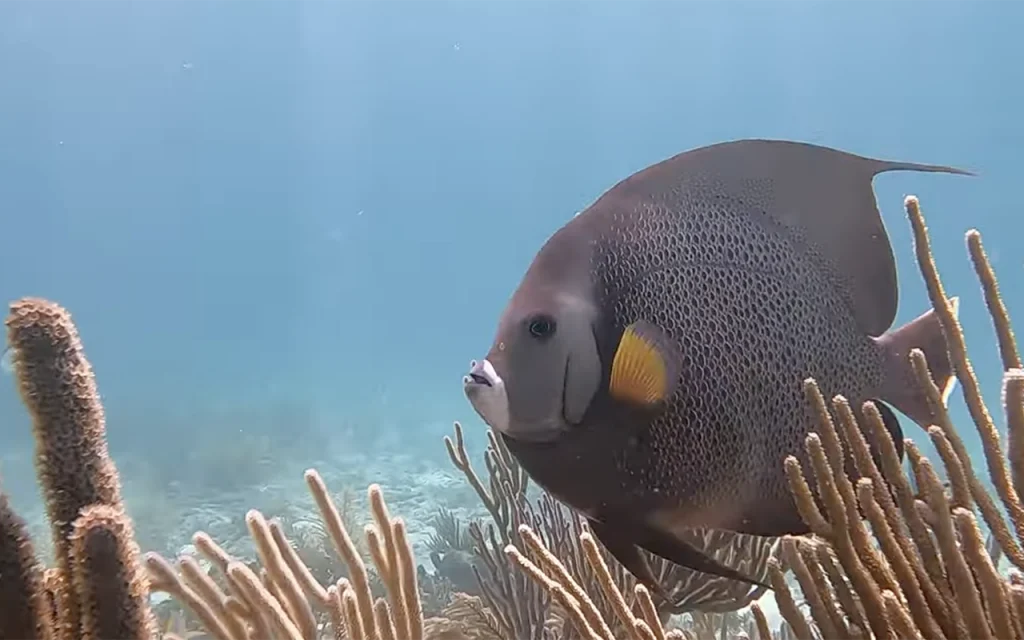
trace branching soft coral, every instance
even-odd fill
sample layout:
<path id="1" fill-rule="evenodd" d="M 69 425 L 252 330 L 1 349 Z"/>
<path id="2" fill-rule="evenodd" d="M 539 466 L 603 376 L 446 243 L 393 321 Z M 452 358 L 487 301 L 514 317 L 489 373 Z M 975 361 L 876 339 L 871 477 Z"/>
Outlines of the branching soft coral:
<path id="1" fill-rule="evenodd" d="M 617 603 L 600 588 L 600 570 L 586 560 L 580 536 L 587 529 L 583 519 L 557 502 L 544 491 L 535 502 L 527 498 L 527 477 L 501 439 L 488 429 L 488 446 L 485 451 L 486 480 L 478 475 L 470 462 L 461 425 L 454 425 L 454 438 L 445 437 L 445 445 L 452 463 L 466 478 L 491 516 L 492 523 L 471 522 L 469 532 L 480 567 L 477 575 L 485 611 L 502 637 L 539 639 L 556 627 L 562 635 L 569 634 L 572 622 L 558 601 L 519 571 L 502 552 L 504 545 L 522 545 L 520 525 L 527 524 L 554 554 L 564 561 L 570 576 L 593 592 L 594 604 L 601 613 L 614 621 Z M 765 589 L 737 581 L 717 578 L 672 563 L 656 555 L 644 552 L 656 577 L 670 595 L 671 602 L 651 595 L 660 619 L 667 620 L 670 615 L 691 611 L 728 612 L 744 608 L 765 593 Z M 707 529 L 694 529 L 688 533 L 688 541 L 718 560 L 762 581 L 767 581 L 769 561 L 775 557 L 778 540 Z M 600 546 L 605 565 L 627 601 L 632 604 L 636 579 L 609 553 Z"/>
<path id="2" fill-rule="evenodd" d="M 335 638 L 389 640 L 394 638 L 423 639 L 423 621 L 416 572 L 403 520 L 390 517 L 380 487 L 372 484 L 368 492 L 374 523 L 365 528 L 366 539 L 374 564 L 385 585 L 389 598 L 373 600 L 368 569 L 320 475 L 314 470 L 306 471 L 306 482 L 320 510 L 325 527 L 339 556 L 347 564 L 350 576 L 325 587 L 319 583 L 285 537 L 278 521 L 267 521 L 260 512 L 252 510 L 245 517 L 257 549 L 261 567 L 253 569 L 225 552 L 206 533 L 198 532 L 194 538 L 195 547 L 220 571 L 224 588 L 208 576 L 191 556 L 181 556 L 175 566 L 155 553 L 145 556 L 156 588 L 169 593 L 188 606 L 217 640 L 246 640 L 250 638 L 286 638 L 292 640 L 311 640 L 322 637 L 322 630 L 330 623 Z"/>
<path id="3" fill-rule="evenodd" d="M 944 489 L 934 466 L 909 438 L 904 443 L 917 487 L 922 488 L 923 500 L 914 496 L 876 406 L 865 402 L 860 422 L 845 397 L 837 396 L 826 403 L 813 379 L 805 382 L 805 395 L 818 417 L 819 429 L 805 440 L 817 491 L 806 480 L 807 473 L 792 455 L 785 462 L 790 485 L 804 518 L 820 541 L 799 545 L 793 569 L 810 606 L 814 627 L 797 611 L 777 567 L 772 571 L 780 608 L 798 638 L 811 638 L 820 633 L 829 638 L 1024 638 L 1024 581 L 1018 572 L 1005 579 L 998 571 L 979 529 L 979 516 L 987 525 L 1002 552 L 1017 569 L 1024 569 L 1024 508 L 1019 491 L 1024 455 L 1020 443 L 1024 433 L 1024 371 L 1009 319 L 978 231 L 967 232 L 967 245 L 995 330 L 1004 369 L 1003 399 L 1009 443 L 1008 460 L 966 351 L 964 334 L 934 264 L 925 223 L 915 196 L 904 202 L 914 235 L 916 255 L 933 307 L 941 321 L 948 350 L 969 412 L 981 437 L 988 470 L 1002 509 L 975 473 L 971 457 L 950 418 L 920 349 L 907 355 L 937 420 L 927 431 L 951 482 L 951 496 Z M 881 444 L 881 469 L 869 454 L 863 432 L 869 429 Z M 860 477 L 850 479 L 842 468 L 849 455 Z"/>

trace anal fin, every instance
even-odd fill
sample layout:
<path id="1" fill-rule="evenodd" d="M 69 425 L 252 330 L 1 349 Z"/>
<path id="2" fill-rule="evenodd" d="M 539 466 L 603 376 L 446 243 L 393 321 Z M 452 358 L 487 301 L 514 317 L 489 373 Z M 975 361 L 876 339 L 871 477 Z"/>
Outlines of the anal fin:
<path id="1" fill-rule="evenodd" d="M 699 572 L 766 588 L 771 586 L 746 575 L 721 563 L 687 542 L 660 531 L 648 525 L 635 526 L 625 529 L 602 521 L 590 520 L 591 529 L 612 555 L 644 585 L 654 589 L 660 595 L 664 594 L 664 588 L 657 583 L 646 560 L 640 552 L 641 548 L 676 564 Z"/>
<path id="2" fill-rule="evenodd" d="M 636 579 L 653 593 L 665 600 L 669 601 L 669 596 L 665 589 L 655 578 L 649 564 L 639 548 L 620 530 L 604 522 L 588 518 L 588 523 L 591 530 L 613 557 L 629 571 Z"/>
<path id="3" fill-rule="evenodd" d="M 878 410 L 882 418 L 884 424 L 892 440 L 898 458 L 901 463 L 904 461 L 905 453 L 905 447 L 903 430 L 898 418 L 891 408 L 881 401 L 875 401 L 874 405 Z M 876 466 L 880 469 L 884 468 L 882 464 L 880 454 L 876 447 L 873 446 L 871 452 Z M 863 417 L 859 418 L 863 421 Z"/>

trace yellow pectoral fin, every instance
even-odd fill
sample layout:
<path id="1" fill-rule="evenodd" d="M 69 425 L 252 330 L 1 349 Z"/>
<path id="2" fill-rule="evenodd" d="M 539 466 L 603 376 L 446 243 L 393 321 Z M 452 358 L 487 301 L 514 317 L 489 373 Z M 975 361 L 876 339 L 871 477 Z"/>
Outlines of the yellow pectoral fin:
<path id="1" fill-rule="evenodd" d="M 642 405 L 653 405 L 667 400 L 671 392 L 672 380 L 670 364 L 663 349 L 659 343 L 657 330 L 641 322 L 630 324 L 625 330 L 614 357 L 611 372 L 609 390 L 611 396 L 619 400 Z"/>

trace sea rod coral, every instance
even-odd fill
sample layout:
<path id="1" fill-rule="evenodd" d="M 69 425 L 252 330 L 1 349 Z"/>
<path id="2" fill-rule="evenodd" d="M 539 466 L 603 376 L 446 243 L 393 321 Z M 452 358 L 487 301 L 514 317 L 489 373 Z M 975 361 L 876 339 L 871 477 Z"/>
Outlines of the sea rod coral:
<path id="1" fill-rule="evenodd" d="M 5 495 L 0 497 L 0 638 L 148 638 L 154 636 L 154 622 L 149 606 L 149 584 L 121 497 L 118 474 L 107 452 L 104 415 L 89 362 L 85 358 L 78 333 L 68 313 L 56 304 L 38 299 L 23 299 L 12 304 L 6 323 L 18 391 L 32 419 L 37 473 L 52 531 L 56 565 L 44 570 L 36 557 L 24 521 L 13 512 Z"/>
<path id="2" fill-rule="evenodd" d="M 1009 441 L 1008 460 L 967 354 L 964 335 L 942 285 L 931 253 L 926 225 L 917 198 L 910 195 L 904 203 L 913 232 L 917 260 L 933 306 L 942 324 L 947 347 L 963 396 L 982 441 L 988 471 L 1008 521 L 973 469 L 973 462 L 932 381 L 923 352 L 915 349 L 908 354 L 919 384 L 926 393 L 938 420 L 927 430 L 951 483 L 951 496 L 944 491 L 935 467 L 909 438 L 904 442 L 916 485 L 923 490 L 923 499 L 916 499 L 874 403 L 864 403 L 862 426 L 848 401 L 839 395 L 826 402 L 813 379 L 803 385 L 811 408 L 817 415 L 818 431 L 805 439 L 817 490 L 813 492 L 795 456 L 785 461 L 787 475 L 802 516 L 816 535 L 792 544 L 793 568 L 811 612 L 812 624 L 798 611 L 777 567 L 772 576 L 780 608 L 798 638 L 1024 638 L 1024 577 L 1015 571 L 1004 579 L 987 551 L 979 528 L 978 513 L 988 527 L 1004 556 L 1019 570 L 1024 569 L 1024 515 L 1019 478 L 1024 461 L 1019 442 L 1024 433 L 1024 371 L 1007 312 L 977 230 L 967 232 L 966 242 L 995 329 L 1004 372 L 1002 393 Z M 861 426 L 871 429 L 882 443 L 879 466 L 869 454 Z M 845 456 L 852 456 L 859 477 L 851 478 L 844 471 Z"/>
<path id="3" fill-rule="evenodd" d="M 416 570 L 402 520 L 389 514 L 379 486 L 368 489 L 373 520 L 364 530 L 372 563 L 385 587 L 386 597 L 375 598 L 369 587 L 368 569 L 317 471 L 305 475 L 338 555 L 349 567 L 348 578 L 321 586 L 304 566 L 278 523 L 253 510 L 245 517 L 259 558 L 253 566 L 227 555 L 207 534 L 197 533 L 193 542 L 216 570 L 211 576 L 188 554 L 170 562 L 154 554 L 141 555 L 121 500 L 117 472 L 106 450 L 103 414 L 92 373 L 70 315 L 55 303 L 26 298 L 12 304 L 7 324 L 18 388 L 33 421 L 38 476 L 55 540 L 56 566 L 44 569 L 36 558 L 24 524 L 0 493 L 0 639 L 157 638 L 149 592 L 166 590 L 196 614 L 208 635 L 223 640 L 347 638 L 353 640 L 488 639 L 519 640 L 501 625 L 485 626 L 463 618 L 466 600 L 457 598 L 441 618 L 423 618 Z M 751 605 L 760 638 L 1024 638 L 1024 577 L 1019 573 L 1001 576 L 982 542 L 978 520 L 984 521 L 1011 564 L 1024 571 L 1024 504 L 1024 373 L 1008 317 L 978 232 L 968 232 L 967 243 L 995 328 L 1004 369 L 1003 401 L 1008 433 L 1006 453 L 967 356 L 963 333 L 951 309 L 934 265 L 917 199 L 907 198 L 906 207 L 914 232 L 916 253 L 932 303 L 940 317 L 961 390 L 983 442 L 988 472 L 996 489 L 996 499 L 985 490 L 928 374 L 923 353 L 907 354 L 939 415 L 929 434 L 950 480 L 949 496 L 943 489 L 934 466 L 909 439 L 905 443 L 919 499 L 898 462 L 892 440 L 883 438 L 880 460 L 871 457 L 861 427 L 887 436 L 874 405 L 866 402 L 860 417 L 842 396 L 825 399 L 812 379 L 803 383 L 809 406 L 817 417 L 817 430 L 805 439 L 812 468 L 803 469 L 794 456 L 784 461 L 793 494 L 814 535 L 783 540 L 782 561 L 770 560 L 770 576 L 785 625 L 774 632 L 758 604 Z M 540 599 L 556 605 L 561 624 L 542 624 L 535 637 L 548 639 L 639 640 L 711 637 L 707 628 L 667 629 L 662 614 L 643 585 L 623 590 L 613 564 L 586 527 L 572 529 L 579 557 L 557 553 L 545 518 L 515 519 L 496 505 L 495 521 L 515 530 L 501 552 L 525 582 L 513 580 L 506 586 L 536 585 Z M 805 614 L 783 577 L 784 566 L 794 572 L 809 614 Z M 736 637 L 721 629 L 713 637 Z"/>

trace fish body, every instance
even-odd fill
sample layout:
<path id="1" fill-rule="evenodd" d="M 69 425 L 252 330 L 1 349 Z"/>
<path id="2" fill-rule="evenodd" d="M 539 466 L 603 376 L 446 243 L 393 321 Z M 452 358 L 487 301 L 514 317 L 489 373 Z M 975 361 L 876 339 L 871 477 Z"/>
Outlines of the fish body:
<path id="1" fill-rule="evenodd" d="M 886 170 L 908 170 L 968 173 L 951 167 L 880 161 L 805 143 L 744 139 L 685 152 L 624 179 L 563 226 L 541 248 L 502 314 L 493 347 L 464 379 L 466 394 L 482 418 L 504 438 L 510 451 L 539 486 L 586 516 L 604 545 L 642 581 L 651 582 L 637 546 L 691 568 L 731 579 L 747 579 L 681 541 L 681 532 L 699 526 L 765 537 L 808 532 L 786 484 L 783 461 L 790 454 L 806 463 L 803 441 L 815 423 L 802 392 L 803 380 L 814 377 L 826 398 L 842 393 L 854 407 L 875 399 L 897 446 L 903 444 L 899 422 L 885 402 L 924 425 L 933 417 L 913 378 L 907 356 L 912 347 L 924 349 L 939 387 L 948 395 L 952 377 L 939 322 L 931 311 L 890 332 L 897 305 L 896 263 L 872 191 L 872 177 Z"/>

